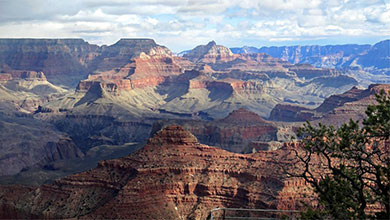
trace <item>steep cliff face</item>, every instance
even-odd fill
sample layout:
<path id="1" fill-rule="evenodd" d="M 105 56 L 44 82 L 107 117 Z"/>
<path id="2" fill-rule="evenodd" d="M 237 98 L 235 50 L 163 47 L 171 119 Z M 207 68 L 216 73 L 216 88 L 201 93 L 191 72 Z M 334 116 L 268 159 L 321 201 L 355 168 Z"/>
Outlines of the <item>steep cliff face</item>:
<path id="1" fill-rule="evenodd" d="M 100 82 L 107 91 L 117 93 L 120 91 L 126 91 L 138 88 L 150 87 L 154 87 L 159 85 L 166 81 L 167 78 L 183 73 L 184 69 L 177 63 L 181 58 L 173 57 L 170 49 L 157 45 L 153 40 L 143 39 L 136 40 L 132 39 L 122 40 L 104 50 L 106 50 L 101 56 L 104 60 L 98 63 L 99 59 L 97 57 L 98 66 L 95 74 L 89 75 L 87 79 L 80 81 L 77 87 L 77 90 L 82 91 L 86 91 L 95 83 Z"/>
<path id="2" fill-rule="evenodd" d="M 375 93 L 376 94 L 380 93 L 382 89 L 389 94 L 390 88 L 390 84 L 371 84 L 368 89 L 364 90 L 359 90 L 353 89 L 347 92 L 339 97 L 331 97 L 330 101 L 325 103 L 337 103 L 336 107 L 326 113 L 318 120 L 324 124 L 328 124 L 339 125 L 346 122 L 350 119 L 357 120 L 361 122 L 366 118 L 365 110 L 367 109 L 368 105 L 372 105 L 376 103 Z M 350 100 L 344 103 L 342 102 L 349 99 Z M 328 107 L 325 104 L 324 108 Z M 339 103 L 343 103 L 341 106 Z"/>
<path id="3" fill-rule="evenodd" d="M 360 68 L 369 70 L 370 69 L 371 69 L 373 73 L 380 74 L 385 74 L 390 75 L 390 40 L 387 40 L 379 42 L 378 43 L 370 47 L 370 49 L 365 53 L 359 54 L 351 63 L 350 61 L 350 66 L 360 66 Z"/>
<path id="4" fill-rule="evenodd" d="M 49 77 L 57 75 L 61 75 L 65 76 L 70 75 L 79 75 L 83 77 L 88 73 L 88 65 L 99 53 L 99 47 L 95 45 L 91 45 L 81 39 L 0 39 L 0 66 L 6 71 L 10 69 L 19 70 L 38 71 L 42 71 Z"/>
<path id="5" fill-rule="evenodd" d="M 320 106 L 315 109 L 316 111 L 325 113 L 330 111 L 336 108 L 344 105 L 345 103 L 360 100 L 369 95 L 370 95 L 370 90 L 366 90 L 358 89 L 357 87 L 353 87 L 353 88 L 343 94 L 333 95 L 324 100 L 324 101 Z M 371 88 L 373 87 L 372 85 Z"/>
<path id="6" fill-rule="evenodd" d="M 58 109 L 65 109 L 69 110 L 77 106 L 71 104 L 80 103 L 80 93 L 86 93 L 94 84 L 100 84 L 102 88 L 116 98 L 93 104 L 106 105 L 96 109 L 118 112 L 133 112 L 135 107 L 140 110 L 136 113 L 152 114 L 159 114 L 158 110 L 180 114 L 186 114 L 203 111 L 214 117 L 220 115 L 225 116 L 234 109 L 246 106 L 262 116 L 268 117 L 272 107 L 276 104 L 284 101 L 309 105 L 320 103 L 324 97 L 335 93 L 345 91 L 345 87 L 357 84 L 352 80 L 338 80 L 340 73 L 334 70 L 313 67 L 309 65 L 292 65 L 287 62 L 262 53 L 252 54 L 233 54 L 229 49 L 214 42 L 199 46 L 190 51 L 183 57 L 174 56 L 166 47 L 158 45 L 151 39 L 122 39 L 110 46 L 101 46 L 91 45 L 79 39 L 3 39 L 0 49 L 0 68 L 5 74 L 0 74 L 1 81 L 10 81 L 11 76 L 6 74 L 15 72 L 44 71 L 49 81 L 69 85 L 78 82 L 77 92 L 46 106 L 44 102 L 26 101 L 26 106 L 30 106 L 29 111 L 41 104 L 47 109 L 56 104 Z M 337 86 L 337 91 L 327 82 L 333 78 L 341 82 Z M 35 90 L 42 94 L 52 91 L 52 87 L 43 89 L 41 85 Z M 198 72 L 198 76 L 187 74 L 190 72 Z M 72 99 L 76 101 L 63 101 Z M 86 111 L 92 110 L 88 107 Z"/>
<path id="7" fill-rule="evenodd" d="M 143 143 L 148 137 L 153 123 L 147 120 L 133 119 L 120 119 L 110 116 L 86 114 L 87 115 L 77 114 L 69 114 L 64 118 L 57 119 L 52 122 L 59 131 L 66 133 L 71 137 L 76 146 L 84 153 L 93 147 L 105 144 L 110 145 L 120 145 L 133 142 L 139 142 Z"/>
<path id="8" fill-rule="evenodd" d="M 124 158 L 100 162 L 95 169 L 61 179 L 50 185 L 45 185 L 33 190 L 8 187 L 1 187 L 0 194 L 0 207 L 11 215 L 5 217 L 11 218 L 15 216 L 47 218 L 115 218 L 138 219 L 204 219 L 208 216 L 211 209 L 219 207 L 266 208 L 297 208 L 303 198 L 302 189 L 303 183 L 298 180 L 285 181 L 274 161 L 281 157 L 283 151 L 261 152 L 249 155 L 236 154 L 204 145 L 198 143 L 196 138 L 190 133 L 177 126 L 169 126 L 150 139 L 144 148 Z M 18 200 L 21 194 L 25 196 L 23 200 Z M 9 196 L 10 192 L 16 195 Z"/>
<path id="9" fill-rule="evenodd" d="M 7 72 L 12 70 L 35 71 L 43 71 L 47 76 L 50 81 L 61 84 L 73 85 L 78 81 L 85 78 L 89 73 L 96 72 L 103 72 L 120 68 L 129 63 L 130 60 L 138 56 L 142 53 L 157 55 L 172 53 L 165 47 L 157 45 L 152 39 L 120 39 L 117 43 L 110 46 L 99 46 L 90 44 L 81 39 L 0 39 L 0 70 Z"/>
<path id="10" fill-rule="evenodd" d="M 43 72 L 29 71 L 14 71 L 16 70 L 8 72 L 0 73 L 0 77 L 1 81 L 8 81 L 13 79 L 18 80 L 22 80 L 31 81 L 35 80 L 40 81 L 45 81 L 47 80 L 45 75 Z"/>

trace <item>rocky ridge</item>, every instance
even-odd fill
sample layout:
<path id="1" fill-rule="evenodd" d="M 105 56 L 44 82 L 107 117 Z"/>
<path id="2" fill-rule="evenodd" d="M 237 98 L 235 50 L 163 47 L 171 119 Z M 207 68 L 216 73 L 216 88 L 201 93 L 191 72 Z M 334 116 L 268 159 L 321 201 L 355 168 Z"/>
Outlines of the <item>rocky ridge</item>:
<path id="1" fill-rule="evenodd" d="M 280 58 L 293 64 L 302 63 L 306 63 L 311 64 L 317 67 L 321 67 L 343 69 L 350 69 L 352 70 L 361 69 L 374 74 L 385 74 L 389 75 L 390 67 L 389 57 L 390 40 L 385 40 L 372 45 L 359 45 L 355 44 L 337 45 L 331 45 L 321 46 L 317 45 L 305 46 L 293 46 L 271 47 L 265 47 L 257 48 L 253 47 L 231 48 L 232 51 L 237 54 L 254 53 L 266 53 L 276 58 Z"/>
<path id="2" fill-rule="evenodd" d="M 105 161 L 101 161 L 95 169 L 61 179 L 50 185 L 44 185 L 38 188 L 26 188 L 1 186 L 0 191 L 0 218 L 29 218 L 33 217 L 42 218 L 115 218 L 138 219 L 204 219 L 208 216 L 211 209 L 218 207 L 262 208 L 294 209 L 299 207 L 299 201 L 303 200 L 304 192 L 298 188 L 305 185 L 303 181 L 296 179 L 285 180 L 274 161 L 281 157 L 282 151 L 259 152 L 251 155 L 234 154 L 220 149 L 199 144 L 194 136 L 190 133 L 177 126 L 168 126 L 150 139 L 144 148 L 124 158 Z M 23 195 L 23 200 L 19 199 Z"/>
<path id="3" fill-rule="evenodd" d="M 115 44 L 108 46 L 99 46 L 88 43 L 81 39 L 0 39 L 0 69 L 3 71 L 21 70 L 22 71 L 43 71 L 51 82 L 72 86 L 79 81 L 87 76 L 88 73 L 107 71 L 112 69 L 119 68 L 129 63 L 129 60 L 138 56 L 142 53 L 160 54 L 163 53 L 171 53 L 167 48 L 156 44 L 153 39 L 121 39 Z"/>
<path id="4" fill-rule="evenodd" d="M 333 95 L 326 99 L 324 101 L 320 106 L 314 109 L 303 108 L 299 106 L 283 105 L 277 105 L 272 111 L 270 115 L 270 120 L 291 121 L 312 121 L 321 122 L 325 124 L 339 125 L 346 122 L 350 119 L 362 121 L 365 117 L 365 110 L 368 105 L 375 104 L 375 94 L 380 93 L 382 89 L 388 94 L 390 90 L 390 84 L 372 84 L 366 89 L 359 89 L 355 87 L 340 95 Z"/>

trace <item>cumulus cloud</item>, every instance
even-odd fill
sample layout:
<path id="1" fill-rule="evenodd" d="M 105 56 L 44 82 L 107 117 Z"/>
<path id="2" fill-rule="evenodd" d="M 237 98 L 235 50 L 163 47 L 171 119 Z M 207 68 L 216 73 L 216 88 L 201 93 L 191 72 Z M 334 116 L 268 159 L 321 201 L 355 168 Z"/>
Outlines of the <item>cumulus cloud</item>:
<path id="1" fill-rule="evenodd" d="M 198 44 L 204 44 L 211 40 L 215 40 L 220 44 L 231 46 L 253 45 L 258 46 L 277 44 L 303 44 L 320 40 L 324 42 L 337 39 L 344 43 L 351 39 L 355 41 L 371 39 L 375 40 L 390 38 L 390 30 L 387 26 L 390 22 L 390 3 L 382 0 L 213 0 L 80 0 L 67 1 L 47 0 L 0 0 L 0 37 L 81 37 L 92 43 L 103 44 L 111 44 L 124 37 L 150 37 L 176 51 L 192 48 Z"/>

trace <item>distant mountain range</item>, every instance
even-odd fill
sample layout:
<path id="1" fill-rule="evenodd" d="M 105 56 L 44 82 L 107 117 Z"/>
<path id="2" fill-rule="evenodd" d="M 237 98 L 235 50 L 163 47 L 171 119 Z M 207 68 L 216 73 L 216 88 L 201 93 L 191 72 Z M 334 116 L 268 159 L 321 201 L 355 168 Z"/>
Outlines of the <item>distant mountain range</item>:
<path id="1" fill-rule="evenodd" d="M 374 74 L 383 74 L 390 75 L 390 40 L 385 40 L 372 45 L 365 44 L 363 45 L 354 44 L 338 45 L 331 45 L 321 46 L 317 45 L 305 46 L 296 46 L 264 47 L 258 48 L 252 47 L 230 48 L 232 52 L 236 54 L 255 53 L 265 53 L 277 58 L 287 61 L 293 64 L 302 64 L 304 63 L 311 64 L 316 67 L 321 67 L 343 69 L 353 69 L 351 70 L 361 69 Z"/>

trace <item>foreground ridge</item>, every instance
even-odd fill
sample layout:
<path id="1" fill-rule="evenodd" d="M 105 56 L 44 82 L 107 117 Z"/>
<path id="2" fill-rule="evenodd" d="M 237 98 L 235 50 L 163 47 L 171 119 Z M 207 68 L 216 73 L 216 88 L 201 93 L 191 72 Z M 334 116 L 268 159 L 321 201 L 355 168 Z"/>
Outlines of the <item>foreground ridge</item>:
<path id="1" fill-rule="evenodd" d="M 284 150 L 258 152 L 254 154 L 247 155 L 232 153 L 216 148 L 205 145 L 199 144 L 194 136 L 177 125 L 171 125 L 160 131 L 150 139 L 144 148 L 126 157 L 112 160 L 101 161 L 96 168 L 89 171 L 60 179 L 54 183 L 36 188 L 27 188 L 12 186 L 4 186 L 0 188 L 0 209 L 6 211 L 0 217 L 5 218 L 70 218 L 74 217 L 89 218 L 166 219 L 205 219 L 212 208 L 228 207 L 286 209 L 295 209 L 298 203 L 303 197 L 299 193 L 298 187 L 305 184 L 299 180 L 285 180 L 275 162 L 281 158 Z"/>

